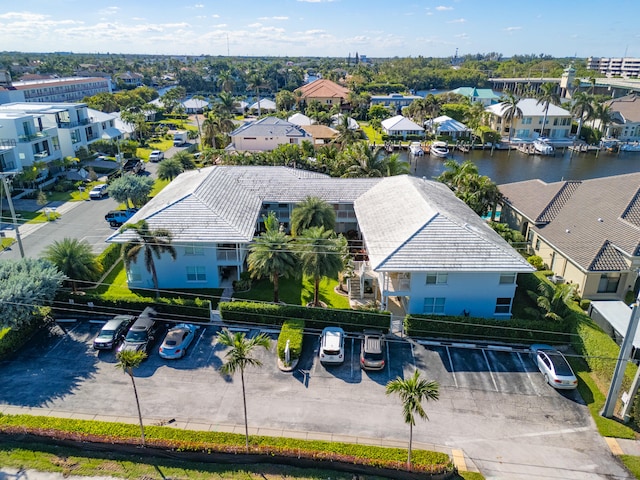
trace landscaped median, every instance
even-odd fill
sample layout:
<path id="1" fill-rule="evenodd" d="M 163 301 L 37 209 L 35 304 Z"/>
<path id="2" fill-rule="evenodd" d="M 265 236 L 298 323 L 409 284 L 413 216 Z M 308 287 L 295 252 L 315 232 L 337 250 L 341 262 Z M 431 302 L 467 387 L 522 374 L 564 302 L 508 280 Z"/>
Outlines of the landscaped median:
<path id="1" fill-rule="evenodd" d="M 53 441 L 69 445 L 109 444 L 112 451 L 133 452 L 137 454 L 161 455 L 165 452 L 172 452 L 172 456 L 202 461 L 244 464 L 251 463 L 283 464 L 305 468 L 327 468 L 359 474 L 411 479 L 447 479 L 455 476 L 455 469 L 448 455 L 443 453 L 415 449 L 412 453 L 413 470 L 409 472 L 406 468 L 406 449 L 333 442 L 295 439 L 278 437 L 250 436 L 249 452 L 245 451 L 245 435 L 228 433 L 182 430 L 169 427 L 145 426 L 145 436 L 147 447 L 143 450 L 139 448 L 139 430 L 138 425 L 23 415 L 10 415 L 0 414 L 0 434 L 13 441 L 21 439 L 38 442 Z"/>

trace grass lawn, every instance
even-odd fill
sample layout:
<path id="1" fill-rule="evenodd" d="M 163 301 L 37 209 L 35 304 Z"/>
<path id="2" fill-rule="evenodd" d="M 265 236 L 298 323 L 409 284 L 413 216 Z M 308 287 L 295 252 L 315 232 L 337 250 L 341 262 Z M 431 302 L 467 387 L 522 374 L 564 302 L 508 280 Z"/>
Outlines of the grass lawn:
<path id="1" fill-rule="evenodd" d="M 596 383 L 590 375 L 587 364 L 583 359 L 576 357 L 567 357 L 576 375 L 579 379 L 578 390 L 587 405 L 601 435 L 607 437 L 634 439 L 636 438 L 635 432 L 629 427 L 615 420 L 602 417 L 600 413 L 604 405 L 606 397 L 599 389 Z"/>
<path id="2" fill-rule="evenodd" d="M 640 457 L 636 456 L 626 455 L 621 455 L 620 458 L 628 470 L 634 475 L 636 479 L 640 479 Z"/>
<path id="3" fill-rule="evenodd" d="M 367 137 L 369 142 L 377 145 L 381 145 L 385 142 L 382 139 L 382 133 L 376 130 L 371 126 L 367 123 L 361 121 L 361 127 Z"/>
<path id="4" fill-rule="evenodd" d="M 314 289 L 313 280 L 309 278 L 298 279 L 290 278 L 281 278 L 279 284 L 279 300 L 285 303 L 296 305 L 305 305 L 313 300 Z M 349 302 L 347 297 L 335 293 L 334 289 L 338 284 L 337 280 L 329 279 L 324 278 L 320 283 L 320 300 L 332 308 L 343 309 L 350 309 Z M 269 302 L 273 302 L 273 284 L 268 280 L 261 280 L 254 283 L 250 291 L 246 292 L 238 292 L 233 294 L 234 298 Z"/>
<path id="5" fill-rule="evenodd" d="M 173 139 L 163 139 L 161 140 L 155 140 L 149 142 L 149 148 L 139 147 L 136 152 L 136 156 L 143 159 L 148 161 L 151 151 L 156 150 L 160 150 L 164 152 L 173 146 Z"/>
<path id="6" fill-rule="evenodd" d="M 4 238 L 0 238 L 0 251 L 1 251 L 9 247 L 15 243 L 15 241 L 13 238 L 9 238 L 5 237 Z"/>
<path id="7" fill-rule="evenodd" d="M 109 476 L 119 478 L 156 480 L 173 479 L 207 480 L 214 478 L 234 480 L 258 480 L 284 478 L 299 480 L 318 480 L 330 478 L 336 480 L 352 480 L 353 474 L 319 469 L 301 469 L 289 466 L 259 464 L 249 465 L 231 465 L 175 460 L 165 458 L 127 455 L 104 452 L 94 452 L 50 445 L 30 445 L 26 449 L 24 445 L 12 443 L 3 443 L 0 447 L 0 465 L 6 467 L 21 468 L 46 472 L 57 472 L 67 476 L 71 475 L 88 476 Z M 381 477 L 366 477 L 373 479 Z"/>

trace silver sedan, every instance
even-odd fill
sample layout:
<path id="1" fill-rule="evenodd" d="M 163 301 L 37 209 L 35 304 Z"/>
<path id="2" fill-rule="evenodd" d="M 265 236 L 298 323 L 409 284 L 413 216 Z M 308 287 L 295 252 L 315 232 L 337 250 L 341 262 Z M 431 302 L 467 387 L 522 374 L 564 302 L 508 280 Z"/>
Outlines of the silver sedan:
<path id="1" fill-rule="evenodd" d="M 535 344 L 530 347 L 532 359 L 544 377 L 546 383 L 557 389 L 575 389 L 578 383 L 577 379 L 571 367 L 564 356 L 556 349 L 548 345 L 542 344 Z"/>
<path id="2" fill-rule="evenodd" d="M 188 348 L 193 341 L 198 327 L 191 324 L 179 324 L 168 331 L 162 344 L 159 349 L 159 353 L 162 358 L 169 359 L 176 359 L 184 357 Z"/>

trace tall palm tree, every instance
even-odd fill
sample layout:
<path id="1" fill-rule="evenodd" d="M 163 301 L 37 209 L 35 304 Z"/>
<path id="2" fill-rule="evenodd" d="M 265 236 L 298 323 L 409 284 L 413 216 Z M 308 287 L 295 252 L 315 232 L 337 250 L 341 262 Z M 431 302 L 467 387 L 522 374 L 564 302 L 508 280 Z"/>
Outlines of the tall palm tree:
<path id="1" fill-rule="evenodd" d="M 248 87 L 251 89 L 255 89 L 256 93 L 256 100 L 258 107 L 258 117 L 262 116 L 261 115 L 260 98 L 260 90 L 264 85 L 264 78 L 258 72 L 254 72 L 249 76 L 248 81 Z"/>
<path id="2" fill-rule="evenodd" d="M 547 119 L 549 107 L 552 104 L 556 105 L 560 103 L 560 98 L 556 90 L 556 86 L 551 83 L 545 83 L 541 85 L 539 94 L 537 96 L 537 105 L 543 105 L 544 114 L 543 121 L 541 129 L 540 136 L 544 136 L 544 131 Z"/>
<path id="3" fill-rule="evenodd" d="M 226 375 L 233 375 L 240 370 L 242 389 L 245 429 L 246 449 L 249 453 L 249 440 L 247 414 L 246 395 L 245 382 L 244 378 L 245 368 L 249 366 L 254 366 L 258 367 L 262 366 L 262 362 L 252 356 L 256 348 L 261 347 L 268 350 L 270 346 L 270 339 L 266 334 L 262 333 L 252 338 L 247 339 L 244 332 L 240 332 L 232 333 L 225 329 L 218 333 L 218 342 L 223 345 L 231 348 L 225 355 L 226 361 L 221 368 L 221 372 Z"/>
<path id="4" fill-rule="evenodd" d="M 584 92 L 577 92 L 573 97 L 572 101 L 571 112 L 578 120 L 578 126 L 575 139 L 579 139 L 581 131 L 584 121 L 591 119 L 594 113 L 593 98 L 592 96 Z"/>
<path id="5" fill-rule="evenodd" d="M 146 220 L 141 220 L 134 224 L 128 224 L 123 227 L 123 232 L 130 230 L 135 234 L 135 238 L 122 245 L 122 253 L 126 267 L 129 268 L 132 261 L 136 262 L 140 253 L 143 252 L 144 258 L 144 263 L 147 270 L 151 274 L 156 296 L 159 296 L 157 273 L 154 260 L 154 256 L 159 260 L 162 253 L 168 253 L 174 261 L 177 256 L 176 249 L 171 245 L 172 237 L 171 232 L 165 229 L 161 229 L 151 230 Z"/>
<path id="6" fill-rule="evenodd" d="M 428 416 L 422 405 L 422 401 L 439 400 L 439 386 L 437 382 L 421 379 L 417 369 L 412 376 L 406 379 L 399 377 L 387 383 L 386 388 L 386 394 L 396 394 L 400 397 L 403 408 L 403 414 L 405 423 L 409 424 L 410 430 L 407 465 L 408 469 L 411 469 L 411 459 L 412 447 L 413 427 L 415 424 L 415 413 L 421 418 L 428 420 Z"/>
<path id="7" fill-rule="evenodd" d="M 141 433 L 141 445 L 145 447 L 145 438 L 144 427 L 141 412 L 139 399 L 133 372 L 142 362 L 147 356 L 145 352 L 141 351 L 125 350 L 117 353 L 116 357 L 118 361 L 114 367 L 124 370 L 122 371 L 130 376 L 134 392 L 138 414 Z"/>
<path id="8" fill-rule="evenodd" d="M 336 127 L 338 134 L 331 142 L 339 145 L 341 150 L 345 148 L 346 146 L 351 145 L 358 141 L 362 140 L 363 136 L 361 131 L 357 129 L 350 128 L 350 116 L 342 115 Z"/>
<path id="9" fill-rule="evenodd" d="M 217 85 L 221 88 L 224 93 L 231 93 L 235 85 L 235 81 L 232 72 L 229 70 L 225 70 L 218 73 L 217 78 Z"/>
<path id="10" fill-rule="evenodd" d="M 336 217 L 334 208 L 325 201 L 318 197 L 311 196 L 306 198 L 293 209 L 290 221 L 291 231 L 294 237 L 307 229 L 316 226 L 322 226 L 326 230 L 333 230 L 335 226 Z"/>
<path id="11" fill-rule="evenodd" d="M 373 152 L 366 142 L 358 142 L 346 148 L 340 155 L 340 163 L 346 171 L 341 176 L 351 178 L 374 177 L 381 177 L 385 176 L 385 161 L 384 156 L 380 155 L 381 149 L 377 147 Z"/>
<path id="12" fill-rule="evenodd" d="M 512 138 L 513 130 L 513 124 L 515 119 L 522 117 L 523 113 L 520 107 L 518 106 L 519 100 L 517 97 L 510 92 L 508 92 L 504 98 L 502 103 L 501 110 L 503 116 L 503 120 L 509 123 L 509 134 L 508 138 L 509 144 Z"/>
<path id="13" fill-rule="evenodd" d="M 594 109 L 593 118 L 600 122 L 601 137 L 606 138 L 607 130 L 608 125 L 611 123 L 613 113 L 609 105 L 606 105 L 602 103 L 596 103 Z"/>
<path id="14" fill-rule="evenodd" d="M 319 285 L 323 277 L 333 278 L 337 278 L 339 273 L 344 267 L 345 249 L 347 248 L 346 240 L 343 236 L 337 237 L 332 230 L 325 230 L 323 226 L 307 228 L 297 240 L 297 245 L 300 257 L 301 267 L 303 273 L 314 280 L 314 296 L 313 305 L 317 307 L 320 306 L 319 294 Z"/>
<path id="15" fill-rule="evenodd" d="M 44 258 L 48 260 L 57 267 L 59 271 L 65 275 L 71 283 L 73 291 L 77 291 L 76 281 L 90 281 L 95 279 L 101 271 L 100 264 L 96 261 L 96 257 L 92 250 L 91 245 L 85 240 L 80 240 L 72 238 L 63 238 L 62 240 L 56 241 L 45 249 L 44 254 Z"/>
<path id="16" fill-rule="evenodd" d="M 273 228 L 268 228 L 268 230 L 260 235 L 249 247 L 250 252 L 248 256 L 248 268 L 252 277 L 257 278 L 262 278 L 267 277 L 271 279 L 274 289 L 273 300 L 274 304 L 279 302 L 279 280 L 280 276 L 287 278 L 296 274 L 298 262 L 297 256 L 293 250 L 292 238 L 285 233 Z"/>
<path id="17" fill-rule="evenodd" d="M 238 101 L 236 99 L 232 94 L 225 91 L 226 92 L 221 92 L 218 96 L 218 101 L 215 105 L 217 113 L 221 116 L 226 118 L 230 118 L 234 113 L 239 105 Z"/>
<path id="18" fill-rule="evenodd" d="M 477 165 L 471 161 L 467 160 L 460 164 L 455 160 L 451 159 L 444 161 L 445 171 L 436 178 L 436 180 L 447 185 L 452 191 L 456 192 L 464 188 L 470 184 L 473 177 L 479 176 L 479 173 Z"/>
<path id="19" fill-rule="evenodd" d="M 410 173 L 410 164 L 405 161 L 401 161 L 398 153 L 394 153 L 389 155 L 384 158 L 385 168 L 385 176 L 392 176 L 408 174 Z"/>

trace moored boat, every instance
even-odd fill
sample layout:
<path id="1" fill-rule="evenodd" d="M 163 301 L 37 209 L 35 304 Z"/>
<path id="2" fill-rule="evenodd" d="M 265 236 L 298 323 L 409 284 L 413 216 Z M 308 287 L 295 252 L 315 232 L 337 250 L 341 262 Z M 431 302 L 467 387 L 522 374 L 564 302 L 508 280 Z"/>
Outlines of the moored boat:
<path id="1" fill-rule="evenodd" d="M 443 141 L 434 141 L 430 146 L 430 154 L 435 157 L 441 158 L 445 158 L 449 155 L 449 151 L 448 144 Z"/>
<path id="2" fill-rule="evenodd" d="M 533 146 L 537 154 L 544 155 L 554 155 L 554 150 L 553 146 L 547 143 L 544 139 L 538 138 L 533 141 Z"/>
<path id="3" fill-rule="evenodd" d="M 424 155 L 424 151 L 422 147 L 420 142 L 412 142 L 409 146 L 409 150 L 410 154 L 416 156 L 420 156 Z"/>

